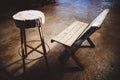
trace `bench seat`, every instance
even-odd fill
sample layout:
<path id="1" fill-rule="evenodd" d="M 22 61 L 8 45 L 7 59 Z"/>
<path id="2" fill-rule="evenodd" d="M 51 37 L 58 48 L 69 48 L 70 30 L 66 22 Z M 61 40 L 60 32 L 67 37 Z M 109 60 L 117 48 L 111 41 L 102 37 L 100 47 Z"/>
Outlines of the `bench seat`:
<path id="1" fill-rule="evenodd" d="M 53 40 L 51 41 L 55 41 L 64 45 L 69 46 L 69 47 L 73 45 L 73 44 L 78 38 L 86 29 L 88 27 L 88 23 L 77 21 L 74 22 L 68 27 L 64 30 L 58 35 L 51 39 Z"/>

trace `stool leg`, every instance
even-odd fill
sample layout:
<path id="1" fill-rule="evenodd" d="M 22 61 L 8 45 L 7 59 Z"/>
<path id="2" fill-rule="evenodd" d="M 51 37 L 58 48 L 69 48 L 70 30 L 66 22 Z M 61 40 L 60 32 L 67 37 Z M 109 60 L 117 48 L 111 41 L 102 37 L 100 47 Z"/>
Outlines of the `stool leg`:
<path id="1" fill-rule="evenodd" d="M 21 42 L 22 57 L 23 67 L 23 71 L 24 73 L 26 69 L 25 62 L 25 58 L 27 53 L 26 42 L 25 29 L 20 29 Z"/>
<path id="2" fill-rule="evenodd" d="M 45 59 L 47 70 L 49 71 L 48 58 L 47 60 L 46 51 L 44 39 L 42 33 L 42 31 L 40 27 L 38 27 L 40 37 L 42 44 L 43 54 Z"/>

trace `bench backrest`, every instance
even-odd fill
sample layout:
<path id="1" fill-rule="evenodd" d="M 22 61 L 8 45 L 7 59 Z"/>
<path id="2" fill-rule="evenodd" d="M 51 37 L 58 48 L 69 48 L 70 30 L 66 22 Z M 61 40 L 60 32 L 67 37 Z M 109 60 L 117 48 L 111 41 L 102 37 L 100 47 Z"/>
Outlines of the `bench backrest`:
<path id="1" fill-rule="evenodd" d="M 109 11 L 109 9 L 104 9 L 104 11 L 103 11 L 91 22 L 87 28 L 80 36 L 80 37 L 86 33 L 90 28 L 96 28 L 94 29 L 98 28 L 96 29 L 100 28 L 101 24 L 102 24 Z"/>
<path id="2" fill-rule="evenodd" d="M 99 28 L 103 22 L 109 11 L 109 9 L 106 9 L 98 15 L 91 23 L 89 26 L 94 27 L 98 27 Z"/>

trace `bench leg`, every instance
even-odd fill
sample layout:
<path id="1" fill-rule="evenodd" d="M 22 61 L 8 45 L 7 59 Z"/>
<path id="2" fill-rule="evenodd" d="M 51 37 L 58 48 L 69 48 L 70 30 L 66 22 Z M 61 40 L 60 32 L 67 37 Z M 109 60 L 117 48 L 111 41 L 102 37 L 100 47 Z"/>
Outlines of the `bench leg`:
<path id="1" fill-rule="evenodd" d="M 60 63 L 65 64 L 66 64 L 68 60 L 71 55 L 71 54 L 68 48 L 64 46 L 65 47 L 64 54 L 62 54 L 59 58 Z"/>
<path id="2" fill-rule="evenodd" d="M 77 65 L 76 69 L 79 70 L 84 70 L 83 66 L 80 64 L 76 56 L 74 55 L 76 54 L 72 55 L 72 59 L 74 60 Z"/>
<path id="3" fill-rule="evenodd" d="M 90 45 L 83 45 L 79 47 L 83 48 L 95 48 L 95 46 L 91 39 L 89 38 L 86 39 Z"/>
<path id="4" fill-rule="evenodd" d="M 93 43 L 89 37 L 87 38 L 86 39 L 86 35 L 83 39 L 79 39 L 75 42 L 73 46 L 69 47 L 68 47 L 64 45 L 65 49 L 65 54 L 63 54 L 60 58 L 60 62 L 64 64 L 66 64 L 66 63 L 71 56 L 72 58 L 75 62 L 76 63 L 78 68 L 80 69 L 78 70 L 83 70 L 83 68 L 80 64 L 76 57 L 75 56 L 75 52 L 81 47 L 79 46 L 83 47 L 81 45 L 85 39 L 86 40 L 89 42 L 90 46 L 87 46 L 91 48 L 95 47 L 94 43 Z M 89 36 L 88 34 L 87 36 Z M 86 47 L 86 46 L 85 45 L 85 47 Z"/>
<path id="5" fill-rule="evenodd" d="M 77 66 L 75 67 L 68 67 L 66 68 L 70 70 L 68 71 L 74 71 L 72 70 L 77 71 L 79 71 L 77 70 L 82 71 L 84 68 L 83 67 L 79 62 L 76 56 L 75 55 L 75 51 L 74 53 L 75 49 L 74 50 L 65 46 L 65 53 L 64 54 L 59 57 L 61 58 L 59 58 L 61 63 L 65 65 L 66 65 L 67 62 L 70 57 L 73 59 Z"/>

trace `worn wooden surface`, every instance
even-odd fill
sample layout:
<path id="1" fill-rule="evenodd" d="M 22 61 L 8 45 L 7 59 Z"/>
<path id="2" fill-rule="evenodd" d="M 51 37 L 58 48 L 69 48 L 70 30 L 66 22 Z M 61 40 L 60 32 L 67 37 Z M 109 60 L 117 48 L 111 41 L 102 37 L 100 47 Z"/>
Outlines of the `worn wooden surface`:
<path id="1" fill-rule="evenodd" d="M 83 22 L 77 21 L 74 22 L 68 27 L 63 31 L 52 39 L 53 40 L 58 42 L 67 46 L 71 46 L 78 38 L 86 28 L 87 28 L 88 24 Z"/>
<path id="2" fill-rule="evenodd" d="M 95 27 L 100 27 L 103 22 L 109 11 L 109 9 L 106 9 L 98 15 L 92 22 L 90 25 L 90 26 Z"/>
<path id="3" fill-rule="evenodd" d="M 80 37 L 89 29 L 92 27 L 96 27 L 99 28 L 102 24 L 104 20 L 109 12 L 109 9 L 104 9 L 95 19 L 91 22 L 87 28 L 82 34 Z"/>
<path id="4" fill-rule="evenodd" d="M 20 11 L 13 15 L 13 18 L 17 27 L 22 28 L 30 28 L 38 26 L 40 26 L 40 24 L 44 24 L 45 22 L 45 18 L 44 13 L 38 10 L 23 10 L 25 11 Z"/>

